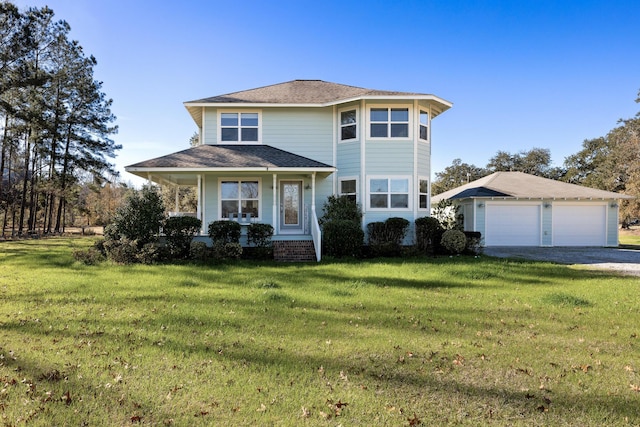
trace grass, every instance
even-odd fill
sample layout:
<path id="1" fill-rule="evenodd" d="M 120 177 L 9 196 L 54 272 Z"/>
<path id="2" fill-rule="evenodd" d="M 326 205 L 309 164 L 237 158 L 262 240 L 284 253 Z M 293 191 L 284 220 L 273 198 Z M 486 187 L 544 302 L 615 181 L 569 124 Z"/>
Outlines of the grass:
<path id="1" fill-rule="evenodd" d="M 241 263 L 209 265 L 120 266 L 107 263 L 89 267 L 73 261 L 73 249 L 90 245 L 90 238 L 0 242 L 0 421 L 5 425 L 49 426 L 54 425 L 301 425 L 316 426 L 391 425 L 516 425 L 640 425 L 640 282 L 635 278 L 581 270 L 555 264 L 476 257 L 393 259 L 311 264 Z"/>
<path id="2" fill-rule="evenodd" d="M 620 230 L 619 235 L 620 246 L 629 249 L 635 249 L 640 250 L 640 229 L 636 226 L 626 230 Z"/>

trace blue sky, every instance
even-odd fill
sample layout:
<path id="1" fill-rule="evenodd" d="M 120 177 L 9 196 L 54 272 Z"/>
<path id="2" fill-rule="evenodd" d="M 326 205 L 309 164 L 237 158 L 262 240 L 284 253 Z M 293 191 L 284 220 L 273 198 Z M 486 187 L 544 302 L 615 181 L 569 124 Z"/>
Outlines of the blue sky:
<path id="1" fill-rule="evenodd" d="M 115 161 L 124 181 L 139 182 L 123 170 L 123 166 L 183 149 L 196 129 L 182 102 L 297 79 L 317 79 L 375 89 L 431 93 L 454 103 L 453 108 L 433 120 L 432 171 L 441 171 L 456 158 L 482 167 L 499 150 L 514 152 L 538 147 L 550 149 L 554 164 L 561 165 L 565 157 L 580 150 L 583 140 L 605 135 L 619 119 L 633 117 L 640 109 L 635 102 L 640 87 L 640 33 L 637 22 L 640 4 L 635 1 L 402 1 L 261 1 L 209 1 L 183 0 L 179 2 L 124 0 L 15 0 L 19 8 L 48 6 L 71 25 L 71 37 L 97 58 L 96 78 L 104 82 L 103 90 L 113 100 L 120 130 L 114 138 L 123 147 Z"/>

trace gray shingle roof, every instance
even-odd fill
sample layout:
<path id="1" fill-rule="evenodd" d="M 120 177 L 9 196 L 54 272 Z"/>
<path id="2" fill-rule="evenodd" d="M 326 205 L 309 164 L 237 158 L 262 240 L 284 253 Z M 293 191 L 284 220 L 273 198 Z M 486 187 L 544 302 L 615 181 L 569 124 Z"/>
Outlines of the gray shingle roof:
<path id="1" fill-rule="evenodd" d="M 488 198 L 492 197 L 503 198 L 534 199 L 626 199 L 634 197 L 621 194 L 557 181 L 520 172 L 496 172 L 485 177 L 432 197 L 432 202 L 436 203 L 444 199 L 481 198 Z"/>
<path id="2" fill-rule="evenodd" d="M 267 145 L 202 145 L 167 155 L 126 166 L 125 170 L 164 168 L 187 169 L 227 169 L 250 168 L 298 168 L 305 169 L 332 168 L 332 166 Z"/>
<path id="3" fill-rule="evenodd" d="M 367 96 L 426 96 L 427 94 L 375 90 L 317 80 L 295 80 L 291 81 L 252 89 L 186 102 L 191 103 L 255 103 L 278 104 L 323 104 L 353 98 Z"/>

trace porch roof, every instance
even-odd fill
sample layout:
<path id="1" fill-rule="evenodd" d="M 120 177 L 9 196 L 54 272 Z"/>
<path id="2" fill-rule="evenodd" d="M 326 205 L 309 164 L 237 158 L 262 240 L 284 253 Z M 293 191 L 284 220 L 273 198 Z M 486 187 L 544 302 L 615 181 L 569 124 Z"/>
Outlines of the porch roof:
<path id="1" fill-rule="evenodd" d="M 126 171 L 145 178 L 151 173 L 171 173 L 182 172 L 186 173 L 203 172 L 255 172 L 297 172 L 301 173 L 316 172 L 332 173 L 337 169 L 330 165 L 305 157 L 267 145 L 255 144 L 253 145 L 201 145 L 163 156 L 136 163 L 125 167 Z"/>

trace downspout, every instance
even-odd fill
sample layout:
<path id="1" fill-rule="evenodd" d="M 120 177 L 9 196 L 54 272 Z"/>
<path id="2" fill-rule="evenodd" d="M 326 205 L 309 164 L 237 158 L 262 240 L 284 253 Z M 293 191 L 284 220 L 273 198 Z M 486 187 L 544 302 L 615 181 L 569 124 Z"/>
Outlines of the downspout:
<path id="1" fill-rule="evenodd" d="M 334 104 L 333 109 L 332 129 L 333 139 L 332 144 L 333 142 L 333 166 L 337 168 L 337 142 L 338 138 L 337 135 L 337 129 L 336 122 L 340 120 L 337 113 L 337 106 Z M 332 185 L 333 189 L 332 194 L 337 196 L 338 192 L 338 187 L 337 172 L 338 171 L 334 172 L 332 177 L 333 183 Z M 313 176 L 315 177 L 315 171 Z M 314 197 L 314 203 L 315 201 L 315 195 Z M 315 185 L 314 188 L 315 191 Z"/>

